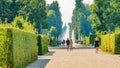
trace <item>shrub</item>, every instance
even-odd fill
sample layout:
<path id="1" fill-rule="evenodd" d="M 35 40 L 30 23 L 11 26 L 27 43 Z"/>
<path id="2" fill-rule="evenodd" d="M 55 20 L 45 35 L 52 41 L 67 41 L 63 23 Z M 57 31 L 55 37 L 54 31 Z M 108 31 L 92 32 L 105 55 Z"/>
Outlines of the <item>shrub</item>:
<path id="1" fill-rule="evenodd" d="M 90 35 L 90 44 L 94 44 L 94 41 L 97 35 Z"/>
<path id="2" fill-rule="evenodd" d="M 42 55 L 47 53 L 48 51 L 48 43 L 49 41 L 47 36 L 43 34 L 42 35 L 38 35 L 37 39 L 38 41 L 37 46 L 38 44 L 38 55 Z"/>
<path id="3" fill-rule="evenodd" d="M 55 42 L 57 42 L 55 38 L 53 37 L 51 38 L 50 39 L 50 46 L 57 46 L 57 43 Z"/>
<path id="4" fill-rule="evenodd" d="M 13 21 L 12 24 L 12 26 L 23 30 L 35 33 L 34 26 L 35 25 L 30 23 L 30 21 L 29 23 L 27 19 L 25 19 L 21 16 L 16 16 Z M 34 23 L 34 22 L 33 21 L 33 23 Z"/>
<path id="5" fill-rule="evenodd" d="M 26 65 L 36 60 L 38 56 L 37 54 L 38 50 L 36 49 L 38 49 L 37 44 L 37 36 L 38 35 L 34 34 L 28 32 L 22 31 L 18 29 L 12 28 L 0 28 L 0 68 L 25 68 Z"/>
<path id="6" fill-rule="evenodd" d="M 115 54 L 120 54 L 120 34 L 116 34 L 115 37 Z"/>
<path id="7" fill-rule="evenodd" d="M 120 34 L 108 34 L 106 35 L 102 35 L 101 38 L 101 47 L 102 51 L 107 52 L 113 54 L 120 54 Z"/>
<path id="8" fill-rule="evenodd" d="M 90 45 L 90 40 L 89 39 L 91 38 L 87 37 L 86 38 L 86 46 Z"/>

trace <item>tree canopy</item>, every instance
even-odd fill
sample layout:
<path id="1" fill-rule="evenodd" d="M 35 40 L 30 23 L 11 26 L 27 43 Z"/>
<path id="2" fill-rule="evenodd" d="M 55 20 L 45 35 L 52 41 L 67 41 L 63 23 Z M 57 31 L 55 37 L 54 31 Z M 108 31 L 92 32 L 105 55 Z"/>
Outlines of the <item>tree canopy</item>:
<path id="1" fill-rule="evenodd" d="M 48 27 L 49 31 L 51 27 L 54 26 L 55 27 L 57 31 L 56 35 L 53 36 L 58 39 L 58 38 L 62 33 L 62 25 L 63 23 L 61 19 L 61 13 L 59 7 L 59 5 L 57 1 L 54 1 L 53 3 L 47 6 L 47 17 Z"/>
<path id="2" fill-rule="evenodd" d="M 90 20 L 91 19 L 93 24 L 93 28 L 97 30 L 95 31 L 100 31 L 98 32 L 104 31 L 111 32 L 115 31 L 115 28 L 120 27 L 120 8 L 119 10 L 120 6 L 119 3 L 120 5 L 120 1 L 118 0 L 95 0 L 93 5 L 91 6 L 92 8 L 92 15 L 90 16 Z"/>
<path id="3" fill-rule="evenodd" d="M 93 31 L 91 27 L 91 23 L 88 19 L 88 17 L 91 13 L 90 10 L 86 9 L 89 8 L 88 6 L 83 4 L 82 1 L 83 0 L 75 0 L 76 4 L 75 3 L 75 8 L 73 12 L 72 21 L 72 23 L 74 23 L 75 30 L 74 28 L 75 32 L 75 38 L 78 39 L 81 37 L 84 37 L 89 35 L 91 31 L 92 33 Z"/>
<path id="4" fill-rule="evenodd" d="M 37 32 L 40 33 L 41 33 L 42 29 L 43 28 L 47 28 L 46 15 L 46 1 L 44 0 L 0 0 L 0 17 L 3 24 L 6 19 L 8 23 L 12 23 L 12 21 L 13 21 L 15 17 L 19 16 L 23 16 L 23 18 L 32 24 L 34 23 L 36 25 L 34 26 Z"/>

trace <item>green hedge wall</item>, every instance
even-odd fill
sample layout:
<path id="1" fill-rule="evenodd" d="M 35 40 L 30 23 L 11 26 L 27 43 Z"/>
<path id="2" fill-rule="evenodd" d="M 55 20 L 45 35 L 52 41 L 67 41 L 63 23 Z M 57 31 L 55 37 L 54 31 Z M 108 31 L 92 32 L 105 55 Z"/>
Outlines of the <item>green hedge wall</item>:
<path id="1" fill-rule="evenodd" d="M 49 41 L 47 36 L 43 34 L 44 35 L 38 35 L 37 39 L 38 41 L 37 46 L 38 44 L 38 55 L 43 55 L 47 53 L 48 51 L 48 45 Z"/>
<path id="2" fill-rule="evenodd" d="M 98 35 L 90 35 L 89 37 L 90 41 L 89 39 L 90 44 L 94 44 L 94 41 L 97 36 Z"/>
<path id="3" fill-rule="evenodd" d="M 86 38 L 86 46 L 89 46 L 90 44 L 90 40 L 89 39 L 91 38 L 87 37 Z"/>
<path id="4" fill-rule="evenodd" d="M 116 34 L 115 37 L 115 54 L 120 54 L 120 34 Z"/>
<path id="5" fill-rule="evenodd" d="M 101 49 L 102 51 L 107 52 L 113 54 L 120 54 L 120 34 L 108 34 L 106 35 L 102 35 L 101 38 Z"/>
<path id="6" fill-rule="evenodd" d="M 37 38 L 36 40 L 37 36 L 38 35 L 27 32 L 22 31 L 18 29 L 12 28 L 0 28 L 0 68 L 25 68 L 25 66 L 34 61 L 37 59 L 38 55 L 37 52 L 38 54 L 37 40 Z"/>
<path id="7" fill-rule="evenodd" d="M 53 37 L 51 38 L 50 39 L 50 46 L 57 46 L 57 42 L 55 38 Z"/>
<path id="8" fill-rule="evenodd" d="M 5 29 L 7 28 L 3 29 L 0 28 L 0 68 L 8 68 L 6 67 L 11 68 L 9 67 L 13 66 L 13 59 L 12 55 L 13 57 L 12 50 L 13 49 L 11 43 L 12 45 L 12 40 L 8 39 L 8 37 L 12 34 L 7 34 L 9 30 Z M 8 45 L 9 45 L 9 46 L 8 47 Z"/>

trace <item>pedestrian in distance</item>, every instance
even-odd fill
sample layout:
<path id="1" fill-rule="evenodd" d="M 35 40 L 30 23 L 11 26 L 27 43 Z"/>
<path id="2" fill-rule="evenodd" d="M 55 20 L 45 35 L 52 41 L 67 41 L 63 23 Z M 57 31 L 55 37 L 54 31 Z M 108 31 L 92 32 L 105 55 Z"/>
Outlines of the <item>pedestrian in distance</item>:
<path id="1" fill-rule="evenodd" d="M 67 46 L 67 50 L 69 50 L 70 44 L 70 40 L 67 38 L 66 42 Z"/>
<path id="2" fill-rule="evenodd" d="M 65 40 L 64 41 L 63 39 L 62 44 L 65 45 Z"/>
<path id="3" fill-rule="evenodd" d="M 99 45 L 100 47 L 99 39 L 100 38 L 96 37 L 94 42 L 94 46 L 96 50 L 96 53 L 98 53 Z"/>

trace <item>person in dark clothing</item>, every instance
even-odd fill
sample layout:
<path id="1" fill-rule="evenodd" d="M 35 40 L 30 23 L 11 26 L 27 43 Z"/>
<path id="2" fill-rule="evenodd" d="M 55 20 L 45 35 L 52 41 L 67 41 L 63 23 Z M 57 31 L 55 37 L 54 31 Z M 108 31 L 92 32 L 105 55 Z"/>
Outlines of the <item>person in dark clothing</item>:
<path id="1" fill-rule="evenodd" d="M 69 49 L 70 45 L 70 40 L 67 38 L 66 42 L 67 46 L 67 51 Z"/>
<path id="2" fill-rule="evenodd" d="M 65 40 L 64 41 L 63 39 L 62 44 L 65 45 Z"/>
<path id="3" fill-rule="evenodd" d="M 100 44 L 99 43 L 99 39 L 100 38 L 96 37 L 94 42 L 94 46 L 96 49 L 96 53 L 98 53 L 99 46 Z"/>

